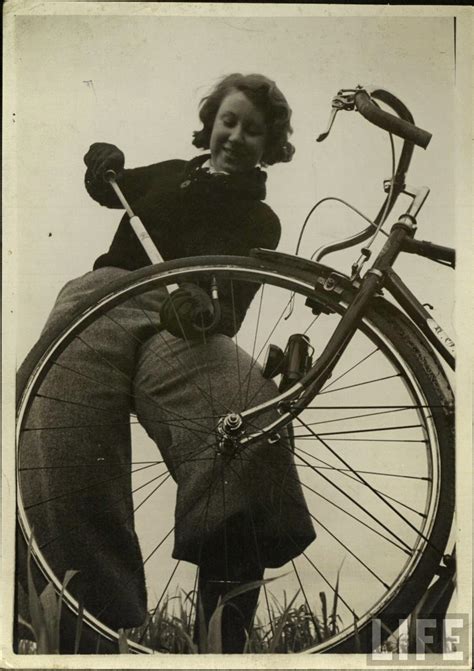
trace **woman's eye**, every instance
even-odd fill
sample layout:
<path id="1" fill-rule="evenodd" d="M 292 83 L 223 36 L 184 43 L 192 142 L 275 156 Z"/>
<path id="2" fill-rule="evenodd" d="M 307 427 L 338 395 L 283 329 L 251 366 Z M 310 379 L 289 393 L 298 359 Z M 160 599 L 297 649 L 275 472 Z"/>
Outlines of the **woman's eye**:
<path id="1" fill-rule="evenodd" d="M 255 127 L 251 127 L 247 129 L 247 133 L 252 136 L 256 136 L 263 135 L 264 132 L 263 129 Z"/>
<path id="2" fill-rule="evenodd" d="M 221 120 L 224 126 L 229 127 L 229 128 L 234 126 L 235 124 L 235 120 L 234 118 L 229 116 L 224 116 L 226 117 L 222 117 Z"/>

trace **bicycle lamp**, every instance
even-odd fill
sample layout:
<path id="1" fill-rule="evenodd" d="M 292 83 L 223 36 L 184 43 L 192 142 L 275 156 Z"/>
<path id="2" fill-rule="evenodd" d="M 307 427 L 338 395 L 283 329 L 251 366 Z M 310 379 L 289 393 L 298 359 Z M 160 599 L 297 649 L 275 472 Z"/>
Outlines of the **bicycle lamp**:
<path id="1" fill-rule="evenodd" d="M 312 365 L 312 356 L 314 349 L 311 345 L 308 336 L 301 334 L 294 334 L 289 337 L 284 353 L 281 348 L 271 343 L 268 348 L 262 372 L 263 378 L 270 379 L 282 374 L 279 390 L 283 391 L 288 388 L 302 377 Z"/>

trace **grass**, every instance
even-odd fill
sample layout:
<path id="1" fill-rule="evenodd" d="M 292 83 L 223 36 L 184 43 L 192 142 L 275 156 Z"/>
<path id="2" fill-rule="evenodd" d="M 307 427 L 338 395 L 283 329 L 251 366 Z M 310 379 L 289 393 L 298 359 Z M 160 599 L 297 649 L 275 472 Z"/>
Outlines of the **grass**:
<path id="1" fill-rule="evenodd" d="M 268 590 L 268 584 L 279 578 L 258 581 L 239 586 L 220 598 L 207 628 L 196 591 L 187 592 L 178 589 L 174 595 L 165 597 L 149 615 L 141 627 L 125 631 L 119 629 L 118 652 L 124 654 L 129 653 L 129 641 L 134 641 L 159 652 L 170 654 L 189 654 L 222 653 L 221 625 L 223 612 L 229 601 L 240 594 L 264 586 L 267 591 L 268 615 L 266 624 L 257 617 L 252 630 L 247 638 L 244 653 L 259 654 L 281 654 L 296 653 L 307 650 L 336 635 L 343 624 L 338 612 L 339 596 L 339 582 L 341 567 L 338 572 L 332 602 L 328 602 L 325 592 L 319 592 L 319 603 L 310 606 L 305 599 L 302 604 L 299 591 L 290 599 L 285 590 L 282 603 Z M 30 538 L 27 559 L 29 622 L 19 617 L 19 624 L 31 634 L 31 638 L 18 641 L 18 654 L 60 654 L 60 625 L 64 591 L 76 571 L 67 571 L 59 595 L 51 583 L 38 595 L 31 568 L 31 552 L 32 542 Z M 411 646 L 406 634 L 397 635 L 387 630 L 388 638 L 376 652 L 407 652 Z M 74 650 L 78 653 L 82 628 L 82 609 L 78 614 Z M 355 652 L 360 650 L 357 622 L 354 616 Z M 194 639 L 194 632 L 196 612 L 200 621 L 198 643 Z"/>
<path id="2" fill-rule="evenodd" d="M 337 634 L 343 623 L 338 613 L 339 593 L 339 570 L 331 605 L 324 591 L 319 593 L 319 602 L 311 608 L 305 600 L 302 604 L 299 591 L 290 599 L 285 591 L 281 603 L 268 589 L 267 584 L 278 578 L 250 583 L 233 590 L 220 599 L 206 629 L 202 608 L 196 608 L 197 595 L 195 591 L 187 592 L 178 589 L 174 595 L 165 597 L 155 610 L 149 613 L 146 621 L 141 627 L 125 631 L 119 630 L 118 652 L 125 654 L 129 652 L 129 641 L 134 641 L 162 653 L 173 654 L 189 654 L 222 653 L 221 625 L 223 611 L 229 600 L 244 592 L 266 585 L 268 601 L 268 625 L 257 618 L 247 640 L 244 653 L 259 654 L 284 654 L 301 652 L 317 645 Z M 29 623 L 20 618 L 20 624 L 31 633 L 31 638 L 18 641 L 18 654 L 58 654 L 60 647 L 60 623 L 64 589 L 76 572 L 67 571 L 61 593 L 57 595 L 52 584 L 48 584 L 41 594 L 36 591 L 31 569 L 31 541 L 29 542 L 27 567 L 28 585 Z M 387 631 L 388 637 L 376 652 L 407 652 L 410 648 L 407 635 Z M 75 650 L 77 654 L 79 647 L 82 624 L 82 611 L 77 619 Z M 196 609 L 200 618 L 200 639 L 198 643 L 194 641 L 194 626 Z M 354 618 L 355 642 L 355 653 L 359 648 L 357 622 Z"/>
<path id="3" fill-rule="evenodd" d="M 198 613 L 201 618 L 199 645 L 193 640 L 197 593 L 180 590 L 173 596 L 164 598 L 162 603 L 151 613 L 141 627 L 125 631 L 119 630 L 119 653 L 129 653 L 128 639 L 163 653 L 176 654 L 222 653 L 221 624 L 223 611 L 228 601 L 239 594 L 254 589 L 272 580 L 267 580 L 242 586 L 228 593 L 218 604 L 206 629 L 202 612 Z M 265 625 L 257 617 L 252 631 L 246 642 L 245 653 L 259 654 L 290 653 L 302 651 L 337 633 L 340 619 L 337 613 L 337 590 L 329 612 L 325 592 L 320 593 L 320 614 L 316 615 L 306 603 L 296 604 L 299 593 L 295 594 L 289 602 L 285 591 L 282 604 L 269 592 L 271 625 Z M 21 639 L 18 650 L 20 654 L 54 654 L 59 652 L 59 629 L 62 595 L 56 596 L 52 585 L 48 585 L 41 595 L 37 594 L 29 569 L 29 588 L 30 622 L 20 621 L 32 634 L 32 640 Z M 79 646 L 81 622 L 79 617 L 76 641 L 76 652 Z M 69 571 L 64 583 L 70 580 L 75 573 Z"/>

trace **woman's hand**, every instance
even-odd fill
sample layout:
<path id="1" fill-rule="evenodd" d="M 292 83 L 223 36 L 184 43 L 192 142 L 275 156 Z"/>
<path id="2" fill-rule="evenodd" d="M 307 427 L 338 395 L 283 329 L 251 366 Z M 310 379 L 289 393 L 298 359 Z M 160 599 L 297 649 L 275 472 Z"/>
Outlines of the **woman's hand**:
<path id="1" fill-rule="evenodd" d="M 84 161 L 86 165 L 91 172 L 93 178 L 103 178 L 107 170 L 114 170 L 118 175 L 124 170 L 125 158 L 123 153 L 119 148 L 112 144 L 104 143 L 95 143 L 90 146 L 88 151 L 84 157 Z"/>
<path id="2" fill-rule="evenodd" d="M 165 300 L 160 310 L 160 318 L 162 326 L 173 335 L 178 338 L 187 339 L 196 339 L 202 337 L 203 332 L 208 330 L 214 319 L 214 308 L 210 297 L 206 291 L 194 283 L 183 283 L 180 287 L 172 292 Z"/>

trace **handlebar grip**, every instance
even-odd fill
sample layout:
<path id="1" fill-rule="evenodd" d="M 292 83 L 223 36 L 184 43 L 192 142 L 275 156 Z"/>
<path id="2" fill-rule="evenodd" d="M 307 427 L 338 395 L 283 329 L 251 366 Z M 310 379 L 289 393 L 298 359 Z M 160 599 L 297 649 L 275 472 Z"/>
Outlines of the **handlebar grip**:
<path id="1" fill-rule="evenodd" d="M 365 90 L 360 90 L 355 93 L 354 99 L 357 110 L 370 122 L 379 127 L 400 137 L 426 149 L 431 139 L 432 135 L 428 132 L 379 108 L 378 106 L 374 104 L 369 95 Z"/>
<path id="2" fill-rule="evenodd" d="M 406 238 L 402 245 L 402 250 L 407 253 L 416 254 L 428 258 L 433 261 L 445 262 L 455 268 L 455 262 L 456 256 L 455 249 L 448 247 L 435 244 L 428 241 Z"/>

